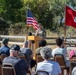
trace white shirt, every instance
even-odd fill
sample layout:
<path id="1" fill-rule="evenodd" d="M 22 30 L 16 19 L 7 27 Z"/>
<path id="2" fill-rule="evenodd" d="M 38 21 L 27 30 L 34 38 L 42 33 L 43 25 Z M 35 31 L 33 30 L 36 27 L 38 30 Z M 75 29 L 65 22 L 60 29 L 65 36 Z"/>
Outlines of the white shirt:
<path id="1" fill-rule="evenodd" d="M 74 67 L 72 71 L 72 75 L 76 75 L 76 67 Z"/>
<path id="2" fill-rule="evenodd" d="M 55 48 L 52 52 L 52 54 L 53 58 L 55 54 L 62 54 L 64 57 L 65 63 L 66 61 L 66 66 L 69 67 L 70 65 L 70 61 L 66 59 L 66 52 L 67 54 L 66 48 L 60 48 L 59 47 Z"/>
<path id="3" fill-rule="evenodd" d="M 49 60 L 47 61 L 39 62 L 37 65 L 37 70 L 35 71 L 41 70 L 46 71 L 50 74 L 48 75 L 57 75 L 61 73 L 61 69 L 58 63 L 54 61 Z"/>
<path id="4" fill-rule="evenodd" d="M 66 60 L 66 54 L 67 52 L 65 48 L 60 48 L 59 47 L 55 48 L 52 52 L 52 54 L 53 58 L 55 54 L 62 54 L 64 56 L 65 62 Z"/>

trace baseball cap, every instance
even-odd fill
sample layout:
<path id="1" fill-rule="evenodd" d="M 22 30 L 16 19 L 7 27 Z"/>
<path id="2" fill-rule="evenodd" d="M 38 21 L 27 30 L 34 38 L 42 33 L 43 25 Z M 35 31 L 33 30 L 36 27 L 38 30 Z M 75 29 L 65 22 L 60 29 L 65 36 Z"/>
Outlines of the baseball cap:
<path id="1" fill-rule="evenodd" d="M 8 43 L 9 39 L 7 38 L 3 38 L 2 41 L 3 45 L 4 44 Z"/>
<path id="2" fill-rule="evenodd" d="M 44 47 L 40 50 L 40 53 L 43 59 L 47 59 L 52 57 L 51 52 L 52 54 L 52 52 L 51 48 L 49 48 L 46 46 Z"/>
<path id="3" fill-rule="evenodd" d="M 16 44 L 13 44 L 10 49 L 16 51 L 20 51 L 20 46 Z"/>

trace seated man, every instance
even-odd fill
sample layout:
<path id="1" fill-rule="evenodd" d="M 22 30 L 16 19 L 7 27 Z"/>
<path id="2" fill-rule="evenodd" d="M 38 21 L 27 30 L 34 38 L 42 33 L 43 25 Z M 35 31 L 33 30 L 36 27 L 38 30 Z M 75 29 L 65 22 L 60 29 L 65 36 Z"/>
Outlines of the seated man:
<path id="1" fill-rule="evenodd" d="M 2 42 L 4 46 L 3 45 L 0 49 L 0 55 L 3 54 L 7 54 L 5 55 L 9 56 L 9 52 L 10 48 L 8 47 L 8 43 L 9 39 L 8 38 L 4 38 L 3 40 L 2 38 Z"/>
<path id="2" fill-rule="evenodd" d="M 33 68 L 36 64 L 36 62 L 33 58 L 33 53 L 31 49 L 29 47 L 28 49 L 29 43 L 28 41 L 27 41 L 23 43 L 23 48 L 21 48 L 21 53 L 25 55 L 29 64 L 30 64 L 30 68 Z"/>
<path id="3" fill-rule="evenodd" d="M 41 55 L 44 60 L 43 62 L 39 62 L 37 65 L 37 67 L 36 71 L 41 70 L 45 71 L 49 73 L 49 75 L 61 75 L 61 69 L 58 63 L 54 61 L 51 60 L 50 57 L 51 59 L 51 54 L 52 50 L 51 49 L 47 47 L 43 47 L 41 51 L 40 52 Z"/>
<path id="4" fill-rule="evenodd" d="M 36 54 L 39 55 L 40 55 L 40 51 L 43 47 L 47 45 L 47 44 L 46 40 L 40 40 L 39 43 L 39 48 L 36 49 Z"/>
<path id="5" fill-rule="evenodd" d="M 26 72 L 29 68 L 29 66 L 27 62 L 23 59 L 18 58 L 19 50 L 20 52 L 20 47 L 17 45 L 15 44 L 11 46 L 10 52 L 10 56 L 5 58 L 4 57 L 3 64 L 5 63 L 9 63 L 14 65 L 16 73 L 16 75 L 26 75 Z"/>
<path id="6" fill-rule="evenodd" d="M 70 61 L 66 60 L 66 55 L 67 53 L 66 48 L 63 47 L 63 40 L 59 38 L 56 39 L 57 48 L 55 48 L 52 52 L 52 54 L 53 58 L 55 54 L 62 54 L 64 57 L 66 64 L 67 67 L 70 67 Z"/>

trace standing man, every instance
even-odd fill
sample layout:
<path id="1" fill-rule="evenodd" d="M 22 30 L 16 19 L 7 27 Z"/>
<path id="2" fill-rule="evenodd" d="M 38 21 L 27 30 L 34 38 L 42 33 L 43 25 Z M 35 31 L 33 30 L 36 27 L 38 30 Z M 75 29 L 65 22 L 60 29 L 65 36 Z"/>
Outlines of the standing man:
<path id="1" fill-rule="evenodd" d="M 46 37 L 46 32 L 43 28 L 41 24 L 39 24 L 39 29 L 36 31 L 35 35 L 38 36 L 39 36 L 43 39 L 47 38 Z"/>
<path id="2" fill-rule="evenodd" d="M 3 45 L 0 49 L 0 55 L 3 54 L 7 54 L 5 55 L 9 56 L 9 52 L 10 48 L 8 47 L 8 43 L 9 39 L 8 38 L 4 38 L 3 37 L 2 42 L 4 46 Z"/>
<path id="3" fill-rule="evenodd" d="M 28 64 L 24 59 L 18 58 L 19 53 L 20 49 L 19 45 L 15 44 L 11 46 L 10 52 L 10 56 L 5 58 L 4 57 L 3 64 L 8 63 L 13 64 L 16 72 L 16 75 L 26 75 L 26 71 L 29 69 L 29 65 Z"/>

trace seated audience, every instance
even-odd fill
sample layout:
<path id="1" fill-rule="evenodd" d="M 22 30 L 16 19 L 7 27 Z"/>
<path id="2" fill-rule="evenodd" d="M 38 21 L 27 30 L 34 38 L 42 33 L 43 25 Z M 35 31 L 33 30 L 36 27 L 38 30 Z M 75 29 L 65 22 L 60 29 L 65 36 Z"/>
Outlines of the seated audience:
<path id="1" fill-rule="evenodd" d="M 36 49 L 36 54 L 39 55 L 40 55 L 40 51 L 43 47 L 47 45 L 47 44 L 46 40 L 40 40 L 39 43 L 39 48 Z"/>
<path id="2" fill-rule="evenodd" d="M 56 39 L 57 48 L 55 48 L 52 52 L 52 54 L 53 58 L 55 54 L 62 54 L 64 57 L 66 64 L 67 67 L 71 66 L 70 65 L 70 61 L 66 59 L 66 55 L 67 53 L 66 48 L 63 47 L 63 40 L 59 38 Z"/>
<path id="3" fill-rule="evenodd" d="M 11 46 L 10 52 L 10 56 L 5 58 L 4 57 L 3 64 L 5 63 L 9 63 L 14 65 L 16 73 L 16 75 L 26 75 L 26 72 L 29 68 L 29 66 L 27 62 L 23 59 L 18 58 L 19 50 L 20 52 L 20 47 L 17 45 L 15 44 Z"/>
<path id="4" fill-rule="evenodd" d="M 51 59 L 51 54 L 52 50 L 51 49 L 47 47 L 43 47 L 40 52 L 41 55 L 44 60 L 43 62 L 39 62 L 37 65 L 37 67 L 36 71 L 41 70 L 46 71 L 50 74 L 48 75 L 61 75 L 61 69 L 58 63 L 54 61 L 51 60 L 50 57 Z"/>
<path id="5" fill-rule="evenodd" d="M 76 56 L 76 54 L 75 50 L 71 50 L 69 53 L 69 58 L 72 59 L 72 57 Z"/>
<path id="6" fill-rule="evenodd" d="M 69 58 L 72 59 L 72 57 L 76 56 L 76 43 L 75 46 L 69 53 Z"/>
<path id="7" fill-rule="evenodd" d="M 28 47 L 29 44 L 27 40 L 26 42 L 23 43 L 23 48 L 21 48 L 21 53 L 22 53 L 26 56 L 27 60 L 30 65 L 30 68 L 33 68 L 36 64 L 36 62 L 33 58 L 33 53 L 31 49 L 29 48 Z"/>
<path id="8" fill-rule="evenodd" d="M 7 54 L 5 55 L 9 56 L 9 52 L 10 48 L 8 47 L 8 43 L 9 39 L 7 38 L 3 38 L 2 41 L 3 45 L 0 49 L 0 55 L 3 54 Z"/>
<path id="9" fill-rule="evenodd" d="M 76 67 L 74 67 L 72 71 L 72 75 L 76 75 Z"/>

